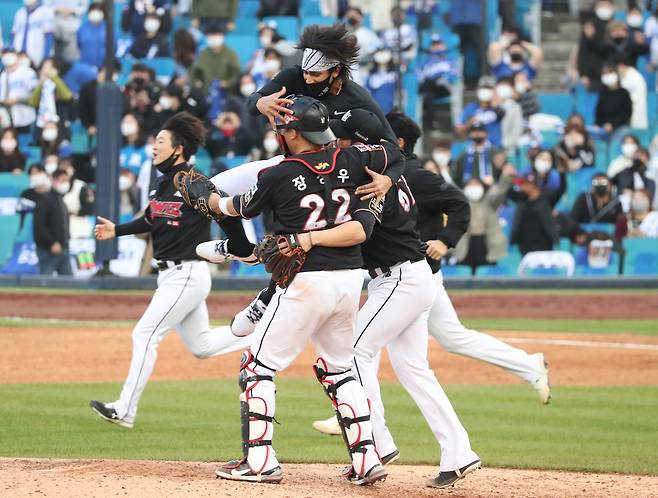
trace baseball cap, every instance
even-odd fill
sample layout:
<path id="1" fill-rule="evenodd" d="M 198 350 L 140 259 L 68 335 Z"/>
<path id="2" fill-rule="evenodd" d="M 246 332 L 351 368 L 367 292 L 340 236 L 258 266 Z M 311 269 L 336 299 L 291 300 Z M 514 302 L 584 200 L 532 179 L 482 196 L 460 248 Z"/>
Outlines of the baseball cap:
<path id="1" fill-rule="evenodd" d="M 486 131 L 486 127 L 484 123 L 480 121 L 475 121 L 470 127 L 469 132 L 475 131 Z"/>
<path id="2" fill-rule="evenodd" d="M 377 143 L 384 137 L 384 129 L 378 116 L 372 112 L 364 109 L 353 109 L 344 113 L 340 119 L 330 119 L 330 127 L 337 138 L 348 139 L 368 144 Z"/>
<path id="3" fill-rule="evenodd" d="M 430 38 L 430 42 L 433 43 L 439 43 L 443 42 L 443 40 L 440 34 L 438 33 L 433 33 Z"/>

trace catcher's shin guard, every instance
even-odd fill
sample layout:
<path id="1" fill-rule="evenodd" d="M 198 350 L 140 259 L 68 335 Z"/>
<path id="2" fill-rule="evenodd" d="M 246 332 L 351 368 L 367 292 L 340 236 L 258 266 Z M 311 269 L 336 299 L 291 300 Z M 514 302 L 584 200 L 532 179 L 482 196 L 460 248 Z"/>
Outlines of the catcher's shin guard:
<path id="1" fill-rule="evenodd" d="M 243 450 L 244 459 L 248 464 L 253 473 L 258 474 L 271 469 L 279 465 L 272 447 L 273 425 L 275 409 L 275 385 L 273 381 L 275 372 L 264 365 L 253 357 L 250 351 L 245 351 L 242 356 L 239 379 L 239 385 L 242 391 L 240 398 Z"/>
<path id="2" fill-rule="evenodd" d="M 317 363 L 313 366 L 316 376 L 330 399 L 338 420 L 347 449 L 351 459 L 354 471 L 357 476 L 364 477 L 374 467 L 381 464 L 380 458 L 375 448 L 374 443 L 371 437 L 372 431 L 370 420 L 370 404 L 362 387 L 354 378 L 350 370 L 339 372 L 327 372 L 327 362 L 323 359 L 318 357 Z"/>

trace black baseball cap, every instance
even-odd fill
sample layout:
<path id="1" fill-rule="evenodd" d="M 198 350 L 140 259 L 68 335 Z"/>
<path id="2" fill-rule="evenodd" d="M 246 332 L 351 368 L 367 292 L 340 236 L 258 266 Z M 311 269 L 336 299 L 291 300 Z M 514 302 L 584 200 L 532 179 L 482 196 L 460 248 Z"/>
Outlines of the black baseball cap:
<path id="1" fill-rule="evenodd" d="M 385 132 L 381 122 L 378 116 L 372 112 L 364 109 L 353 109 L 344 113 L 340 119 L 330 119 L 330 127 L 334 134 L 338 138 L 347 139 L 368 144 L 379 143 L 384 137 Z"/>

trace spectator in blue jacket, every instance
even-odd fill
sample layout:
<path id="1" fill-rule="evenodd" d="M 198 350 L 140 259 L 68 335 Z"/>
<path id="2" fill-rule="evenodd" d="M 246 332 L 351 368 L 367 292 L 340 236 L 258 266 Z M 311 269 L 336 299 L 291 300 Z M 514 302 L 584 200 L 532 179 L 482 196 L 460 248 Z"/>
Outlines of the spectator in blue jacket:
<path id="1" fill-rule="evenodd" d="M 82 25 L 77 35 L 78 46 L 80 51 L 80 60 L 97 68 L 101 67 L 105 58 L 105 48 L 106 26 L 102 4 L 96 3 L 92 3 L 88 11 L 88 18 Z"/>
<path id="2" fill-rule="evenodd" d="M 456 124 L 455 131 L 458 136 L 464 136 L 475 122 L 483 124 L 486 128 L 489 142 L 496 147 L 500 147 L 502 144 L 501 121 L 505 113 L 504 109 L 500 105 L 499 99 L 494 93 L 495 80 L 488 76 L 484 76 L 478 81 L 477 96 L 477 102 L 471 102 L 465 106 L 461 116 Z"/>
<path id="3" fill-rule="evenodd" d="M 135 38 L 144 32 L 144 22 L 147 15 L 152 14 L 157 15 L 162 21 L 160 32 L 167 33 L 171 30 L 171 18 L 170 11 L 172 0 L 128 0 L 122 12 L 121 27 L 124 32 L 130 32 Z M 221 3 L 221 0 L 216 3 Z"/>
<path id="4" fill-rule="evenodd" d="M 146 14 L 144 22 L 144 32 L 136 37 L 129 51 L 132 56 L 139 59 L 145 58 L 150 59 L 157 57 L 168 57 L 170 53 L 169 43 L 166 34 L 161 31 L 162 22 L 157 14 Z"/>
<path id="5" fill-rule="evenodd" d="M 494 76 L 498 79 L 514 76 L 517 72 L 523 72 L 531 82 L 534 79 L 543 61 L 543 50 L 539 47 L 521 39 L 519 30 L 515 28 L 507 28 L 503 33 L 500 40 L 490 43 L 488 51 L 488 61 Z"/>
<path id="6" fill-rule="evenodd" d="M 139 176 L 139 173 L 144 164 L 152 160 L 147 153 L 145 146 L 145 140 L 141 122 L 136 115 L 132 113 L 128 113 L 123 118 L 121 124 L 121 131 L 123 138 L 123 145 L 120 151 L 119 163 L 120 167 L 130 170 L 135 176 Z"/>
<path id="7" fill-rule="evenodd" d="M 372 95 L 374 99 L 380 106 L 385 114 L 389 112 L 393 109 L 398 78 L 398 74 L 394 67 L 391 50 L 386 47 L 376 51 L 373 55 L 375 66 L 368 75 L 366 79 L 365 85 Z"/>

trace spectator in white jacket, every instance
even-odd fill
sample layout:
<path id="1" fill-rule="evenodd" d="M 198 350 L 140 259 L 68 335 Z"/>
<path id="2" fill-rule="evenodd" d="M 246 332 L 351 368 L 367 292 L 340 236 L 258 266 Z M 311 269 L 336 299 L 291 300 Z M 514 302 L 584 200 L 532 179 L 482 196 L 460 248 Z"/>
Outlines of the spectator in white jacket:
<path id="1" fill-rule="evenodd" d="M 36 110 L 31 106 L 25 103 L 31 96 L 38 83 L 37 73 L 29 67 L 25 67 L 19 63 L 18 56 L 14 49 L 8 48 L 2 55 L 2 65 L 4 66 L 0 74 L 0 104 L 10 109 L 13 126 L 19 133 L 28 133 L 31 125 L 35 122 L 36 116 Z"/>
<path id="2" fill-rule="evenodd" d="M 506 77 L 498 80 L 495 87 L 495 92 L 501 102 L 500 106 L 504 109 L 505 113 L 501 121 L 501 129 L 502 145 L 508 155 L 513 154 L 524 131 L 524 123 L 521 105 L 515 99 L 515 93 L 513 81 L 512 77 Z"/>
<path id="3" fill-rule="evenodd" d="M 17 10 L 13 20 L 12 35 L 12 44 L 16 52 L 26 52 L 29 56 L 33 64 L 37 67 L 40 65 L 43 59 L 51 55 L 54 42 L 54 11 L 49 7 L 42 5 L 39 0 L 24 0 L 24 6 Z"/>
<path id="4" fill-rule="evenodd" d="M 630 95 L 632 103 L 632 113 L 630 123 L 630 127 L 634 129 L 648 129 L 647 98 L 647 87 L 645 79 L 639 71 L 631 65 L 625 55 L 621 54 L 615 57 L 615 62 L 620 78 L 620 85 L 628 91 Z"/>

